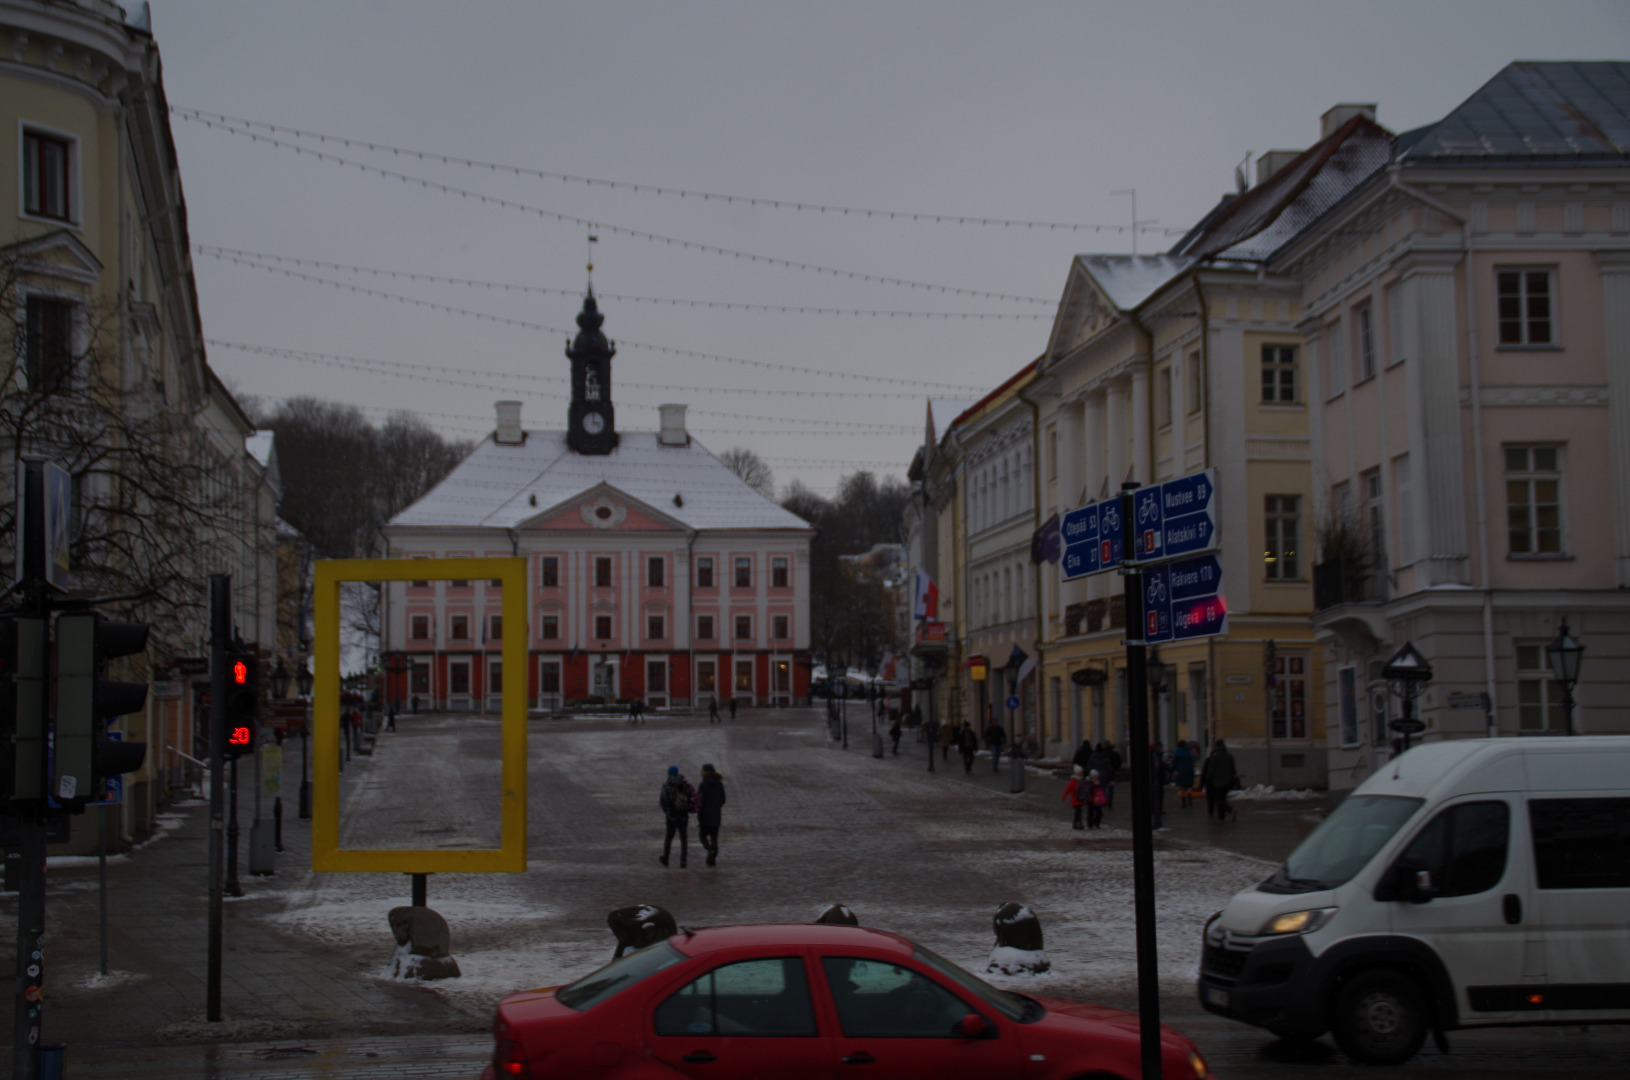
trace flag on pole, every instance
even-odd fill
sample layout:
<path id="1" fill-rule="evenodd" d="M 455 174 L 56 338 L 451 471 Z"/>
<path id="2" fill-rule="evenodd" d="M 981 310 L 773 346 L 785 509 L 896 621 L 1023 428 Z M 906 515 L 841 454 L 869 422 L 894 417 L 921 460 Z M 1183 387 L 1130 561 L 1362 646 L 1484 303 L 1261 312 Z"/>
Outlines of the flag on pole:
<path id="1" fill-rule="evenodd" d="M 916 573 L 915 584 L 914 617 L 918 619 L 937 619 L 938 587 L 924 570 L 918 569 Z"/>

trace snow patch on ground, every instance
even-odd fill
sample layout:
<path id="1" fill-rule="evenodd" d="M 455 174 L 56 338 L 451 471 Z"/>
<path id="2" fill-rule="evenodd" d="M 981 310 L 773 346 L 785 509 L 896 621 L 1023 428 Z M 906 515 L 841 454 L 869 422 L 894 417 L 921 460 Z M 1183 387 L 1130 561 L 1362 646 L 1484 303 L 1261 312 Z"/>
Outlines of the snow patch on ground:
<path id="1" fill-rule="evenodd" d="M 1043 974 L 1051 968 L 1045 951 L 1028 951 L 1006 946 L 997 946 L 992 950 L 985 969 L 986 973 L 1013 976 L 1025 976 Z"/>
<path id="2" fill-rule="evenodd" d="M 82 977 L 74 983 L 76 988 L 93 991 L 118 989 L 148 981 L 152 976 L 147 973 L 135 973 L 126 971 L 112 970 L 104 975 L 99 972 Z"/>
<path id="3" fill-rule="evenodd" d="M 47 869 L 71 869 L 93 867 L 99 866 L 99 857 L 94 855 L 58 855 L 46 857 Z M 122 853 L 107 856 L 107 861 L 110 865 L 128 861 L 128 856 Z"/>
<path id="4" fill-rule="evenodd" d="M 1263 785 L 1259 784 L 1242 790 L 1230 792 L 1229 801 L 1294 801 L 1318 799 L 1324 797 L 1324 792 L 1307 789 L 1277 789 L 1272 785 Z"/>
<path id="5" fill-rule="evenodd" d="M 300 933 L 320 942 L 345 947 L 379 943 L 382 950 L 395 944 L 387 917 L 391 909 L 403 905 L 404 897 L 390 899 L 360 898 L 318 903 L 313 906 L 295 908 L 266 916 L 266 920 L 284 930 Z M 492 933 L 519 939 L 518 931 L 527 924 L 541 924 L 551 917 L 550 911 L 535 906 L 450 900 L 439 901 L 432 898 L 428 906 L 447 920 L 452 938 L 450 952 L 463 963 L 460 942 Z"/>

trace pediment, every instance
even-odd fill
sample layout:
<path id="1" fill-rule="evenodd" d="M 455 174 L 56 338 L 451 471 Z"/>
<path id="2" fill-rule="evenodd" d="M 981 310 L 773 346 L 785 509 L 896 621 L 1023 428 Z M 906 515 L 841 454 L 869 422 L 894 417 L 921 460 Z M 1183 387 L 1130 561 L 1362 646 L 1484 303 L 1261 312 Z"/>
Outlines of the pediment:
<path id="1" fill-rule="evenodd" d="M 56 230 L 42 236 L 10 246 L 6 254 L 16 259 L 19 270 L 25 275 L 69 281 L 84 285 L 94 285 L 104 270 L 104 266 L 87 245 L 69 230 Z"/>
<path id="2" fill-rule="evenodd" d="M 583 532 L 606 531 L 629 532 L 686 532 L 684 525 L 646 503 L 609 484 L 602 483 L 575 496 L 561 501 L 520 525 L 522 531 L 564 531 Z"/>
<path id="3" fill-rule="evenodd" d="M 1120 314 L 1114 302 L 1086 270 L 1078 259 L 1072 265 L 1066 288 L 1060 304 L 1047 351 L 1049 359 L 1056 360 L 1073 351 L 1108 327 Z"/>

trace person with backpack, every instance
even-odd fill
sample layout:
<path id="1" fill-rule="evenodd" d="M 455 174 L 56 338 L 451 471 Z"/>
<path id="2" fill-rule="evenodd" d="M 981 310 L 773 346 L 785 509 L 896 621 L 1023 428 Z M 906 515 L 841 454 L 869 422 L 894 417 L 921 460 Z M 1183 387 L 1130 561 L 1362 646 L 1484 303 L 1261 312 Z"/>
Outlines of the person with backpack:
<path id="1" fill-rule="evenodd" d="M 707 853 L 706 862 L 708 866 L 716 866 L 719 846 L 718 839 L 722 808 L 727 798 L 721 776 L 709 762 L 702 766 L 702 777 L 697 796 L 698 839 Z M 684 865 L 682 848 L 682 866 Z"/>
<path id="2" fill-rule="evenodd" d="M 1095 769 L 1087 773 L 1086 799 L 1088 810 L 1087 829 L 1097 829 L 1102 827 L 1104 809 L 1108 801 L 1107 791 L 1100 775 Z"/>
<path id="3" fill-rule="evenodd" d="M 1192 788 L 1194 787 L 1196 758 L 1188 743 L 1179 740 L 1171 756 L 1171 767 L 1173 782 L 1178 789 L 1181 808 L 1188 809 L 1192 807 Z"/>
<path id="4" fill-rule="evenodd" d="M 666 827 L 663 851 L 658 860 L 664 866 L 669 866 L 672 843 L 676 833 L 679 839 L 681 868 L 687 867 L 689 814 L 695 809 L 696 790 L 682 777 L 678 766 L 669 766 L 667 778 L 659 794 L 659 805 L 664 814 Z"/>

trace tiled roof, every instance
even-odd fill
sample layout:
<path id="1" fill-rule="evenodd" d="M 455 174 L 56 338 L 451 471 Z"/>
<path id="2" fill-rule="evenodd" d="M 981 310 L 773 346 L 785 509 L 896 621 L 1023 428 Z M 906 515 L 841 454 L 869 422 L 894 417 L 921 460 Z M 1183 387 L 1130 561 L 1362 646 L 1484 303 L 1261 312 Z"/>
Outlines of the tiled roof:
<path id="1" fill-rule="evenodd" d="M 1622 163 L 1630 159 L 1630 62 L 1544 62 L 1514 61 L 1437 124 L 1431 125 L 1399 150 L 1398 160 L 1406 165 L 1481 164 L 1520 160 L 1532 164 L 1576 164 L 1594 161 Z"/>
<path id="2" fill-rule="evenodd" d="M 432 490 L 393 519 L 387 527 L 457 527 L 516 528 L 605 484 L 694 530 L 743 529 L 811 530 L 809 523 L 755 491 L 693 439 L 685 446 L 659 446 L 656 432 L 622 432 L 619 446 L 608 455 L 581 455 L 568 449 L 564 431 L 528 431 L 522 444 L 497 444 L 490 436 Z"/>

